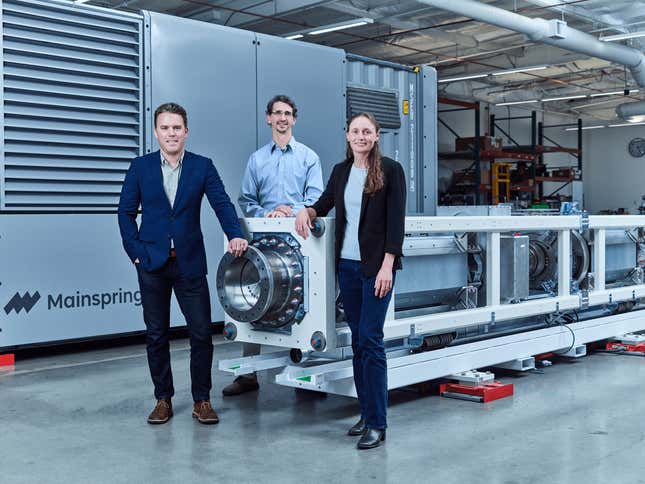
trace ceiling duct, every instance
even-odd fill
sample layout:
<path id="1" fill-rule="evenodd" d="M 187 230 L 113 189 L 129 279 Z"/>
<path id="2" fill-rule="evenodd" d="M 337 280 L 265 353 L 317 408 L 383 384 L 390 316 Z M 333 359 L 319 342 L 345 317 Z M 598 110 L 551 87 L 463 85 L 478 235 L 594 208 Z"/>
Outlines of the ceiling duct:
<path id="1" fill-rule="evenodd" d="M 645 54 L 635 49 L 621 45 L 600 41 L 593 36 L 567 26 L 566 22 L 557 19 L 549 20 L 538 18 L 530 18 L 493 6 L 472 0 L 419 0 L 420 2 L 434 7 L 452 12 L 483 22 L 525 34 L 531 40 L 544 43 L 598 58 L 621 64 L 629 68 L 633 77 L 640 86 L 645 86 Z"/>
<path id="2" fill-rule="evenodd" d="M 620 105 L 616 107 L 616 112 L 619 117 L 629 122 L 637 123 L 638 122 L 645 122 L 645 101 L 641 101 L 639 102 L 625 103 Z"/>

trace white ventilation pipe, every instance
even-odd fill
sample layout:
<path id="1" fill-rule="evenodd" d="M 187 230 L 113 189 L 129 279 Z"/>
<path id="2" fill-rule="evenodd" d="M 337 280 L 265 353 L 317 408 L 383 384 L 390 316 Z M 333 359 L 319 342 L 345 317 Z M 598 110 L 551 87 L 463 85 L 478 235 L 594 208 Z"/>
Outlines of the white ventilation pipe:
<path id="1" fill-rule="evenodd" d="M 637 102 L 634 102 L 622 104 L 616 107 L 616 112 L 619 117 L 629 122 L 641 122 L 645 121 L 645 101 L 641 101 Z"/>
<path id="2" fill-rule="evenodd" d="M 567 26 L 566 22 L 557 19 L 549 20 L 538 18 L 530 18 L 496 7 L 473 0 L 418 0 L 421 2 L 437 8 L 453 12 L 483 22 L 525 34 L 531 40 L 544 43 L 568 50 L 617 63 L 627 66 L 638 85 L 645 87 L 645 55 L 638 50 L 618 44 L 600 41 L 595 37 Z"/>

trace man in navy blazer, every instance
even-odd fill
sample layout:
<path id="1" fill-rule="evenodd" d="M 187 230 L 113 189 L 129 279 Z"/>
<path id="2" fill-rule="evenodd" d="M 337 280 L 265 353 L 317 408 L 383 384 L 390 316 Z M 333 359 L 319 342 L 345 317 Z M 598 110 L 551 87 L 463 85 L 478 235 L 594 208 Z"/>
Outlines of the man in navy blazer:
<path id="1" fill-rule="evenodd" d="M 171 399 L 174 394 L 168 338 L 171 292 L 174 291 L 189 328 L 191 353 L 190 364 L 193 401 L 193 417 L 206 424 L 218 423 L 219 419 L 210 402 L 212 358 L 211 319 L 210 295 L 206 278 L 207 264 L 200 222 L 202 199 L 205 194 L 229 241 L 228 250 L 236 256 L 241 256 L 248 246 L 235 211 L 216 169 L 210 159 L 185 151 L 185 141 L 188 133 L 186 109 L 174 103 L 166 103 L 158 107 L 154 114 L 154 133 L 161 150 L 133 160 L 124 180 L 118 210 L 118 221 L 125 250 L 137 269 L 145 324 L 148 361 L 157 403 L 147 421 L 152 424 L 166 423 L 173 416 Z M 135 222 L 141 205 L 141 226 Z"/>

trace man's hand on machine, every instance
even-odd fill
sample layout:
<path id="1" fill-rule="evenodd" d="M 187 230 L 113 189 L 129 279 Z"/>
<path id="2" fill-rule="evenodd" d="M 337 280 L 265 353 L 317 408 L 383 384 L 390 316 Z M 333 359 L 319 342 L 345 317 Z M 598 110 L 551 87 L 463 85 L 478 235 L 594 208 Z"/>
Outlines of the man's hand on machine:
<path id="1" fill-rule="evenodd" d="M 228 248 L 228 252 L 229 252 L 236 257 L 242 256 L 248 247 L 248 240 L 241 238 L 234 238 L 229 241 Z"/>
<path id="2" fill-rule="evenodd" d="M 267 218 L 272 218 L 289 217 L 293 215 L 293 212 L 291 207 L 286 205 L 279 205 L 272 211 L 267 214 Z"/>

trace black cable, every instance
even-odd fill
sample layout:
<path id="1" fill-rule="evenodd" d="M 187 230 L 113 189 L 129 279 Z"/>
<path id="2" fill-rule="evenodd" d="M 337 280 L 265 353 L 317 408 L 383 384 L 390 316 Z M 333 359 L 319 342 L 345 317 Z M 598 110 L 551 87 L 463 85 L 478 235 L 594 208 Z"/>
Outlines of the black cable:
<path id="1" fill-rule="evenodd" d="M 575 321 L 572 315 L 568 313 L 557 313 L 553 321 L 552 322 L 560 326 L 569 330 L 572 335 L 572 341 L 570 346 L 566 350 L 562 351 L 554 351 L 553 354 L 563 355 L 567 353 L 573 349 L 575 345 L 576 341 L 575 332 L 567 325 L 574 322 L 579 322 L 579 317 L 576 311 L 572 311 L 575 316 Z M 565 322 L 568 318 L 568 322 Z M 549 324 L 550 326 L 553 324 Z"/>

